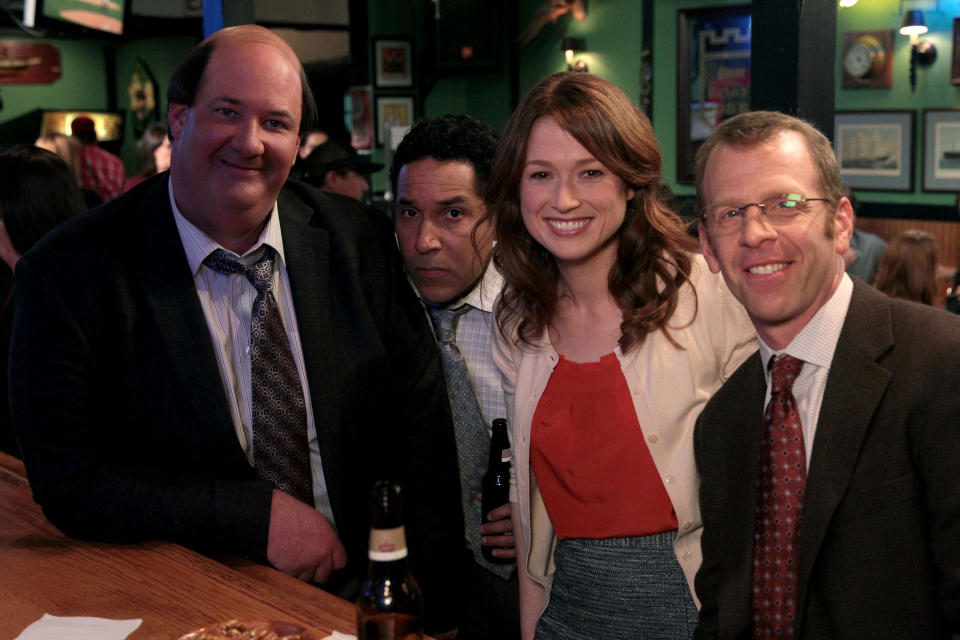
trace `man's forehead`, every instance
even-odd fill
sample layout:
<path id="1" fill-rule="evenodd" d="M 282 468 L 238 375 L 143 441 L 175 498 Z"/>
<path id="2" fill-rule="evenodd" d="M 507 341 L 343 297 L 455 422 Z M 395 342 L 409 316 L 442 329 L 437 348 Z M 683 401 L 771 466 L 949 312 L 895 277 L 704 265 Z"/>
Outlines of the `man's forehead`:
<path id="1" fill-rule="evenodd" d="M 476 174 L 471 163 L 463 161 L 443 161 L 430 157 L 417 160 L 404 165 L 399 172 L 398 181 L 398 193 L 401 197 L 406 193 L 415 191 L 419 194 L 427 195 L 438 202 L 456 198 L 482 200 L 476 188 Z"/>

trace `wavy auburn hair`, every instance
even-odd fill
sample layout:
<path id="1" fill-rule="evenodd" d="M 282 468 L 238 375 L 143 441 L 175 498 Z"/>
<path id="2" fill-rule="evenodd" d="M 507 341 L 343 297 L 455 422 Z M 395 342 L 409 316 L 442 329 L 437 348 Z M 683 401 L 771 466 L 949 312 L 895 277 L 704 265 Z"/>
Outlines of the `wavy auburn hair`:
<path id="1" fill-rule="evenodd" d="M 666 324 L 677 307 L 678 289 L 688 280 L 691 266 L 690 252 L 697 249 L 679 217 L 667 208 L 660 196 L 661 156 L 651 124 L 616 85 L 589 73 L 563 72 L 548 77 L 531 89 L 511 116 L 502 135 L 485 193 L 488 215 L 495 219 L 497 244 L 493 258 L 507 282 L 495 312 L 499 332 L 509 339 L 507 326 L 516 320 L 519 341 L 529 344 L 538 342 L 557 310 L 559 273 L 553 256 L 529 234 L 523 223 L 520 202 L 520 184 L 525 168 L 528 137 L 536 119 L 549 116 L 637 194 L 628 203 L 624 222 L 618 233 L 617 259 L 608 276 L 608 289 L 623 312 L 619 345 L 624 353 L 643 344 L 647 334 L 660 329 L 669 335 Z"/>
<path id="2" fill-rule="evenodd" d="M 937 292 L 936 269 L 938 259 L 936 241 L 932 235 L 921 230 L 909 229 L 899 234 L 889 242 L 878 267 L 875 279 L 876 288 L 891 297 L 915 301 L 928 305 L 933 305 Z"/>

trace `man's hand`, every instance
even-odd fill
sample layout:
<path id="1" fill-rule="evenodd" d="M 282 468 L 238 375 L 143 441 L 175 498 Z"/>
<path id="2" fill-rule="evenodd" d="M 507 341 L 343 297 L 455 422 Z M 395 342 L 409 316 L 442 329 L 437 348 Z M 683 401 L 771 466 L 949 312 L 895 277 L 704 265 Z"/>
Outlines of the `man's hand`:
<path id="1" fill-rule="evenodd" d="M 271 506 L 267 553 L 267 559 L 276 568 L 301 580 L 322 583 L 326 581 L 333 570 L 343 568 L 346 563 L 346 552 L 329 522 L 314 508 L 278 490 L 274 490 Z"/>
<path id="2" fill-rule="evenodd" d="M 516 559 L 516 553 L 510 504 L 506 503 L 492 510 L 486 517 L 491 521 L 480 526 L 481 540 L 482 545 L 494 547 L 491 552 L 494 557 L 506 559 Z M 476 495 L 480 500 L 480 494 Z"/>

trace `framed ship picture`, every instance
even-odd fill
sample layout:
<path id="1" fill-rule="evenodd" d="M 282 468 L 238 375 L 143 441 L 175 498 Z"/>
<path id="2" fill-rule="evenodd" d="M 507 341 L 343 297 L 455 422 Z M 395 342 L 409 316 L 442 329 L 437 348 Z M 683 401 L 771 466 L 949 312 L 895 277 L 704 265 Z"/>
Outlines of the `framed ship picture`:
<path id="1" fill-rule="evenodd" d="M 939 191 L 956 192 L 960 191 L 960 109 L 924 109 L 923 114 L 923 138 L 924 142 L 923 161 L 923 191 Z"/>
<path id="2" fill-rule="evenodd" d="M 876 111 L 864 112 L 838 111 L 835 115 L 834 145 L 840 170 L 845 186 L 854 189 L 909 192 L 913 190 L 913 143 L 915 115 L 913 111 Z"/>

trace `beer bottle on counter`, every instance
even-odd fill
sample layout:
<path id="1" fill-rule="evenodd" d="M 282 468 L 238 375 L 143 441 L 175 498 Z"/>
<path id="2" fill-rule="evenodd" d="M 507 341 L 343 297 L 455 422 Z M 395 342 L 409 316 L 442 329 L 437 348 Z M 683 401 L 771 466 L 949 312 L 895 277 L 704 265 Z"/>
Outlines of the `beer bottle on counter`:
<path id="1" fill-rule="evenodd" d="M 509 502 L 509 487 L 510 477 L 511 451 L 507 433 L 507 424 L 504 418 L 493 419 L 492 428 L 492 436 L 489 457 L 488 468 L 482 480 L 482 499 L 481 503 L 483 522 L 489 522 L 488 514 L 494 509 Z M 493 563 L 507 564 L 515 561 L 507 558 L 499 558 L 492 555 L 494 547 L 483 545 L 481 551 L 484 558 Z"/>
<path id="2" fill-rule="evenodd" d="M 358 640 L 423 640 L 423 609 L 421 592 L 409 569 L 399 485 L 390 481 L 375 482 L 372 493 L 372 521 L 369 544 L 369 560 L 367 576 L 362 583 L 357 599 L 357 620 Z"/>

